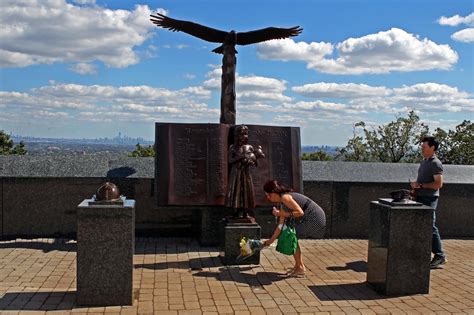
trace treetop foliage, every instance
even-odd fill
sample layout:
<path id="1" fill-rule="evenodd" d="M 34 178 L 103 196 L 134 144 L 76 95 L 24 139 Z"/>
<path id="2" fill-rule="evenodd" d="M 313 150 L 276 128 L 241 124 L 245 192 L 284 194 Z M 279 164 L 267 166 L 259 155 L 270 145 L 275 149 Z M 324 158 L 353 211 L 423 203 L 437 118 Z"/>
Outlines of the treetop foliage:
<path id="1" fill-rule="evenodd" d="M 0 130 L 0 155 L 25 155 L 27 152 L 25 148 L 24 142 L 20 142 L 18 145 L 14 145 L 14 142 L 11 140 L 9 135 L 7 134 L 2 130 Z"/>
<path id="2" fill-rule="evenodd" d="M 155 151 L 154 147 L 150 145 L 151 146 L 144 147 L 146 146 L 142 147 L 138 142 L 136 145 L 136 149 L 128 155 L 131 157 L 154 157 L 155 155 Z"/>
<path id="3" fill-rule="evenodd" d="M 336 160 L 367 162 L 391 162 L 393 163 L 404 162 L 412 163 L 421 161 L 421 155 L 419 146 L 422 138 L 430 133 L 428 126 L 421 122 L 419 117 L 414 111 L 410 111 L 407 117 L 398 117 L 396 120 L 384 125 L 371 129 L 367 127 L 366 123 L 362 121 L 355 124 L 353 137 L 349 139 L 346 146 L 338 150 Z M 438 127 L 433 134 L 440 142 L 440 147 L 437 153 L 438 158 L 445 164 L 474 164 L 474 124 L 467 120 L 456 127 L 456 130 L 450 130 L 447 132 Z"/>

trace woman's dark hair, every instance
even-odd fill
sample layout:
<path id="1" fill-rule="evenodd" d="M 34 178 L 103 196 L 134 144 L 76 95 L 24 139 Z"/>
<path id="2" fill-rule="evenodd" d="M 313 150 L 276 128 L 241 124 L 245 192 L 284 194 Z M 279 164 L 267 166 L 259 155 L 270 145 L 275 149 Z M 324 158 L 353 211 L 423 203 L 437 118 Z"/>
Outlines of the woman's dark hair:
<path id="1" fill-rule="evenodd" d="M 434 146 L 434 150 L 437 151 L 439 146 L 439 142 L 437 141 L 435 137 L 431 136 L 426 136 L 422 138 L 421 142 L 427 142 L 430 147 Z"/>
<path id="2" fill-rule="evenodd" d="M 274 179 L 266 182 L 263 188 L 266 193 L 275 193 L 280 194 L 294 191 L 293 189 L 281 183 Z"/>

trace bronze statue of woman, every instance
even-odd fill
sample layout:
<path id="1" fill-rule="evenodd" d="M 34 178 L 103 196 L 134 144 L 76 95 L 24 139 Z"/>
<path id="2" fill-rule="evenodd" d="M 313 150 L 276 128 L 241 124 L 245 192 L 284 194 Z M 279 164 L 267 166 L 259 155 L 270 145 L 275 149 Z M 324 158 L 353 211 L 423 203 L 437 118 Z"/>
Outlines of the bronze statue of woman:
<path id="1" fill-rule="evenodd" d="M 234 209 L 234 217 L 238 217 L 242 213 L 241 217 L 253 216 L 253 210 L 255 207 L 255 195 L 253 182 L 250 170 L 251 166 L 258 166 L 258 159 L 264 156 L 261 146 L 254 147 L 248 143 L 248 127 L 244 125 L 236 126 L 234 134 L 235 142 L 229 148 L 228 159 L 231 170 L 230 173 L 226 196 L 225 205 Z"/>

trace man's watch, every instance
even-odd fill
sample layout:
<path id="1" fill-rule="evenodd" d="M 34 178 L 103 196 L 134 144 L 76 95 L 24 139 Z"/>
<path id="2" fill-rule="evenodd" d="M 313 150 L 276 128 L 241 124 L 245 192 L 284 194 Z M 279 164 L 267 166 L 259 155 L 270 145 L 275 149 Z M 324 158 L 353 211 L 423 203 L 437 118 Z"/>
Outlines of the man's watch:
<path id="1" fill-rule="evenodd" d="M 420 183 L 419 185 L 419 189 L 420 187 L 422 190 L 423 186 L 423 183 Z"/>

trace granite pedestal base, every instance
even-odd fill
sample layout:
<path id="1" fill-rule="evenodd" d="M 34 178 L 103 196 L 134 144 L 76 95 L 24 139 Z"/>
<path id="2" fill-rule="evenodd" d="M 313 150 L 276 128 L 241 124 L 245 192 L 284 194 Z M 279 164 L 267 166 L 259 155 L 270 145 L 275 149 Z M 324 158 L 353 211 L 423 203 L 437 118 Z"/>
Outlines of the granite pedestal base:
<path id="1" fill-rule="evenodd" d="M 240 252 L 240 241 L 243 236 L 249 239 L 261 239 L 261 227 L 256 223 L 232 223 L 227 220 L 223 220 L 220 227 L 221 233 L 221 257 L 224 265 L 241 265 L 260 264 L 260 252 L 258 251 L 253 255 L 244 259 L 239 258 Z"/>
<path id="2" fill-rule="evenodd" d="M 124 205 L 99 205 L 89 206 L 89 199 L 85 199 L 78 207 L 77 216 L 77 304 L 85 306 L 133 305 L 133 264 L 135 223 L 134 200 L 125 200 Z"/>
<path id="3" fill-rule="evenodd" d="M 379 293 L 387 295 L 429 294 L 431 248 L 433 213 L 433 209 L 424 205 L 412 201 L 402 202 L 394 202 L 390 199 L 381 199 L 370 202 L 370 213 L 367 282 Z"/>

